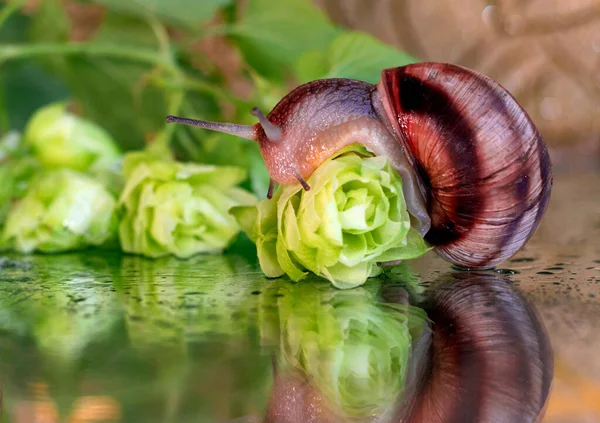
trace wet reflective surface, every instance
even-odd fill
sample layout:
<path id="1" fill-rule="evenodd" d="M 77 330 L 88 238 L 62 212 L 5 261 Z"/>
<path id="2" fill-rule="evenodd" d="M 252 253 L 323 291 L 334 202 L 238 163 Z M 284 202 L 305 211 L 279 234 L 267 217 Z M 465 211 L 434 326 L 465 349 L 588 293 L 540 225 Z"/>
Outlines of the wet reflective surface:
<path id="1" fill-rule="evenodd" d="M 544 422 L 600 422 L 600 175 L 591 172 L 557 177 L 548 213 L 536 235 L 515 258 L 495 271 L 473 273 L 457 271 L 433 255 L 395 270 L 388 278 L 373 280 L 361 288 L 342 292 L 316 280 L 296 284 L 264 278 L 253 258 L 240 255 L 197 257 L 188 261 L 164 259 L 154 261 L 112 253 L 86 253 L 49 256 L 6 256 L 0 260 L 0 379 L 3 401 L 2 422 L 28 422 L 427 422 L 532 421 L 545 411 Z"/>

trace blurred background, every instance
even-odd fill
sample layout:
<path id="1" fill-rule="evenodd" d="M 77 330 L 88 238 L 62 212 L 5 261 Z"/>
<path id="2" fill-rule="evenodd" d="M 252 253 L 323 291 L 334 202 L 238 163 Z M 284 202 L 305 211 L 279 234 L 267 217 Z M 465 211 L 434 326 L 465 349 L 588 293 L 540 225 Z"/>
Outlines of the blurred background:
<path id="1" fill-rule="evenodd" d="M 494 1 L 464 0 L 111 0 L 5 0 L 0 2 L 0 137 L 12 131 L 22 132 L 33 114 L 42 107 L 58 101 L 68 101 L 69 110 L 104 127 L 124 151 L 137 150 L 162 142 L 173 149 L 179 159 L 218 164 L 237 164 L 250 170 L 249 185 L 257 195 L 264 196 L 269 182 L 256 144 L 233 137 L 164 123 L 166 114 L 178 114 L 196 118 L 254 124 L 251 108 L 257 106 L 267 113 L 293 86 L 321 77 L 349 77 L 376 83 L 383 68 L 430 60 L 460 64 L 486 73 L 509 90 L 530 114 L 549 146 L 558 184 L 538 239 L 526 253 L 546 258 L 543 265 L 552 266 L 551 259 L 569 261 L 575 252 L 595 264 L 586 267 L 589 281 L 598 269 L 597 240 L 590 239 L 590 227 L 600 229 L 598 191 L 598 169 L 600 165 L 600 0 L 516 0 Z M 582 351 L 580 342 L 561 342 L 559 349 L 566 359 L 555 368 L 557 380 L 546 418 L 547 422 L 600 421 L 600 387 L 597 380 L 600 367 L 597 354 Z M 575 310 L 569 303 L 554 304 L 552 297 L 544 313 L 551 313 L 563 332 L 598 345 L 597 323 L 591 311 L 579 320 L 563 319 L 564 309 Z M 106 410 L 106 421 L 118 421 L 122 417 L 110 398 L 93 398 L 81 419 L 74 410 L 70 421 L 88 421 L 91 410 Z M 51 409 L 45 385 L 23 380 L 21 389 Z M 14 375 L 28 373 L 32 359 L 20 350 L 10 353 L 24 359 Z M 127 341 L 115 335 L 102 352 Z M 573 206 L 582 210 L 583 219 L 572 219 Z M 255 371 L 265 373 L 270 363 L 262 361 Z M 556 228 L 566 227 L 560 242 L 556 242 Z M 47 409 L 46 422 L 59 421 Z M 563 176 L 588 169 L 586 176 Z M 69 315 L 61 317 L 62 326 L 69 327 Z M 11 363 L 4 363 L 5 374 L 11 374 Z M 220 373 L 211 379 L 227 384 Z M 67 297 L 60 306 L 78 300 Z M 223 409 L 236 402 L 223 400 Z M 202 390 L 190 400 L 208 394 Z M 25 410 L 20 422 L 29 421 Z M 596 296 L 585 300 L 597 304 Z M 209 359 L 221 356 L 217 350 Z"/>
<path id="2" fill-rule="evenodd" d="M 311 79 L 330 76 L 359 77 L 376 83 L 380 68 L 427 60 L 457 63 L 480 71 L 499 81 L 520 101 L 538 126 L 551 149 L 556 167 L 573 157 L 594 164 L 600 156 L 600 3 L 596 0 L 415 1 L 403 0 L 287 0 L 274 3 L 264 0 L 174 0 L 102 0 L 92 1 L 42 0 L 4 1 L 0 32 L 1 93 L 0 130 L 21 129 L 35 109 L 51 101 L 69 98 L 72 109 L 104 126 L 126 149 L 140 148 L 164 129 L 163 117 L 170 110 L 198 117 L 254 123 L 248 109 L 255 104 L 267 110 L 292 87 Z M 217 135 L 173 127 L 175 145 L 192 158 L 220 162 L 219 149 L 213 146 Z"/>
<path id="3" fill-rule="evenodd" d="M 478 70 L 498 81 L 514 95 L 530 115 L 555 153 L 564 153 L 564 149 L 570 149 L 598 152 L 600 134 L 600 3 L 596 0 L 511 0 L 489 1 L 474 0 L 424 1 L 386 0 L 369 1 L 365 0 L 320 0 L 319 3 L 333 20 L 345 26 L 370 32 L 378 38 L 421 59 L 455 63 Z"/>

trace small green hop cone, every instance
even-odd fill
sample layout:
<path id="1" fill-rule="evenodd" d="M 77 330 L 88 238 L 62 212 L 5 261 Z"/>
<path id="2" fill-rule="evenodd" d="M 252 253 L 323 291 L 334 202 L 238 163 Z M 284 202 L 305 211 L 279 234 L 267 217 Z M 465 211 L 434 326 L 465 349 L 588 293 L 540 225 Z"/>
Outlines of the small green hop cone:
<path id="1" fill-rule="evenodd" d="M 34 251 L 49 252 L 60 252 L 93 246 L 100 246 L 116 235 L 115 199 L 100 183 L 81 173 L 68 169 L 60 169 L 39 174 L 31 184 L 23 198 L 14 205 L 8 214 L 0 241 L 0 245 L 25 253 Z"/>
<path id="2" fill-rule="evenodd" d="M 217 253 L 227 247 L 239 232 L 239 225 L 229 211 L 233 206 L 256 204 L 256 198 L 251 194 L 236 186 L 247 177 L 243 169 L 235 167 L 222 167 L 161 160 L 138 154 L 127 155 L 123 165 L 125 185 L 119 200 L 120 219 L 119 236 L 122 249 L 126 252 L 138 254 L 154 258 L 169 255 L 174 255 L 180 258 L 187 258 L 199 253 Z"/>
<path id="3" fill-rule="evenodd" d="M 25 142 L 31 149 L 33 154 L 45 168 L 52 169 L 65 167 L 81 171 L 85 171 L 94 166 L 108 165 L 119 158 L 121 154 L 116 144 L 109 134 L 102 128 L 94 123 L 68 112 L 65 103 L 54 103 L 38 110 L 29 120 L 24 133 Z"/>

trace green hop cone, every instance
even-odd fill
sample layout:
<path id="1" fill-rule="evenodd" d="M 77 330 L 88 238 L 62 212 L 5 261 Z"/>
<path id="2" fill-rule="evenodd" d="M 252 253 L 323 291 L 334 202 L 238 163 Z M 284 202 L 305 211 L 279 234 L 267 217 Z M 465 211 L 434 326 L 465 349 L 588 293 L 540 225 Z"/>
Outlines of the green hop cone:
<path id="1" fill-rule="evenodd" d="M 56 168 L 65 167 L 86 172 L 91 166 L 101 166 L 105 163 L 109 164 L 120 156 L 120 152 L 115 142 L 104 129 L 92 122 L 77 116 L 68 112 L 64 103 L 54 103 L 38 110 L 30 119 L 24 133 L 25 142 L 31 149 L 33 154 L 45 168 Z"/>
<path id="2" fill-rule="evenodd" d="M 222 251 L 235 238 L 240 229 L 235 219 L 229 213 L 229 209 L 235 206 L 256 204 L 256 197 L 244 190 L 236 186 L 246 179 L 246 173 L 243 169 L 235 167 L 221 167 L 161 160 L 137 153 L 126 156 L 123 166 L 125 186 L 119 201 L 121 220 L 119 232 L 122 249 L 126 252 L 140 254 L 154 258 L 171 254 L 181 258 L 187 258 L 199 253 L 213 253 Z"/>
<path id="3" fill-rule="evenodd" d="M 0 229 L 4 224 L 7 216 L 14 203 L 25 195 L 29 183 L 39 169 L 39 163 L 33 158 L 23 154 L 20 134 L 13 132 L 9 132 L 0 139 Z"/>
<path id="4" fill-rule="evenodd" d="M 68 169 L 62 169 L 43 173 L 32 181 L 24 197 L 15 204 L 8 214 L 0 242 L 0 245 L 26 253 L 36 250 L 44 252 L 59 252 L 94 246 L 100 246 L 114 237 L 116 232 L 115 209 L 115 199 L 100 183 L 81 173 Z"/>
<path id="5" fill-rule="evenodd" d="M 36 161 L 31 158 L 26 157 L 16 159 L 4 164 L 0 164 L 0 228 L 2 227 L 14 203 L 25 195 L 29 182 L 34 176 L 38 169 Z"/>
<path id="6" fill-rule="evenodd" d="M 271 200 L 263 200 L 254 207 L 237 207 L 232 210 L 242 228 L 256 244 L 261 268 L 268 277 L 277 277 L 286 274 L 294 281 L 299 281 L 307 275 L 306 270 L 328 279 L 339 289 L 351 288 L 364 284 L 367 279 L 380 274 L 382 269 L 376 263 L 418 258 L 428 250 L 421 235 L 412 227 L 402 189 L 402 181 L 398 172 L 394 170 L 386 157 L 372 156 L 362 147 L 356 145 L 345 149 L 321 165 L 307 181 L 311 189 L 305 192 L 300 185 L 280 186 Z"/>

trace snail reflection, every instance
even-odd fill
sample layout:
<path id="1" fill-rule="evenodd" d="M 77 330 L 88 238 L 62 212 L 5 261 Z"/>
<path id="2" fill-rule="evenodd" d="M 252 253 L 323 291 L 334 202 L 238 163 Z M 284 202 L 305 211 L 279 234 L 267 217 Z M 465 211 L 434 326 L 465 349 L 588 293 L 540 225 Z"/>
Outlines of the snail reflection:
<path id="1" fill-rule="evenodd" d="M 419 308 L 409 304 L 415 302 L 402 285 L 390 284 L 374 289 L 362 288 L 347 292 L 335 292 L 309 284 L 275 284 L 276 296 L 268 296 L 274 303 L 264 303 L 261 323 L 263 342 L 278 347 L 279 353 L 274 361 L 274 380 L 267 410 L 260 422 L 392 422 L 396 423 L 495 422 L 540 422 L 544 413 L 553 376 L 553 354 L 544 328 L 532 305 L 512 287 L 507 276 L 486 273 L 450 273 L 437 280 L 418 302 Z"/>

